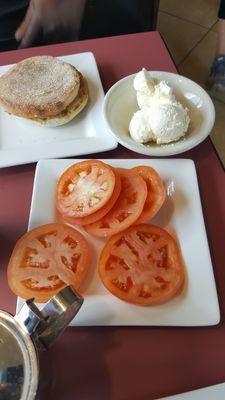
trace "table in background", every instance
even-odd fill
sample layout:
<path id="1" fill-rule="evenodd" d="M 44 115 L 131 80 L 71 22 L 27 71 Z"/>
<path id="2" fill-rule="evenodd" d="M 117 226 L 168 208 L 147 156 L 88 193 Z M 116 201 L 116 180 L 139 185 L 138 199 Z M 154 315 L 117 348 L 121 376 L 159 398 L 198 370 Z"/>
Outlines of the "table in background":
<path id="1" fill-rule="evenodd" d="M 225 230 L 225 174 L 209 139 L 206 140 L 196 148 L 177 157 L 193 159 L 196 166 L 205 221 L 214 269 L 221 311 L 221 322 L 218 326 L 201 328 L 119 327 L 99 327 L 69 328 L 49 352 L 49 360 L 53 367 L 53 383 L 49 399 L 60 400 L 149 400 L 218 383 L 225 381 L 225 329 L 224 318 L 225 296 L 225 247 L 223 243 Z M 110 88 L 116 81 L 145 67 L 150 70 L 177 71 L 160 36 L 157 32 L 144 33 L 92 40 L 0 53 L 0 65 L 13 63 L 30 56 L 46 54 L 56 56 L 89 51 L 94 52 L 105 91 Z M 6 267 L 12 249 L 16 241 L 27 229 L 35 165 L 27 165 L 1 169 L 0 176 L 0 308 L 14 313 L 16 297 L 9 292 L 6 279 Z M 91 158 L 139 158 L 143 156 L 119 146 L 114 151 L 91 155 Z"/>

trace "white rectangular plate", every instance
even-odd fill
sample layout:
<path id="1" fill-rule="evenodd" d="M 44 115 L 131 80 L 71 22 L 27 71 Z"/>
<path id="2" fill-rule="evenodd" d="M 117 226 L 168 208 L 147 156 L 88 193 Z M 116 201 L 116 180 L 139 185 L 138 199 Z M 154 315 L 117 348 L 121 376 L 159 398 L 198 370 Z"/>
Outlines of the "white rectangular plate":
<path id="1" fill-rule="evenodd" d="M 88 103 L 82 112 L 70 122 L 67 124 L 53 128 L 39 126 L 27 120 L 18 117 L 12 116 L 0 109 L 0 167 L 3 167 L 34 162 L 40 159 L 75 156 L 105 151 L 116 148 L 117 143 L 107 130 L 102 111 L 102 106 L 104 97 L 104 93 L 94 55 L 89 52 L 65 56 L 58 58 L 73 65 L 83 74 L 87 81 L 89 92 L 89 98 Z M 0 75 L 6 72 L 11 65 L 0 67 Z"/>
<path id="2" fill-rule="evenodd" d="M 118 299 L 105 289 L 101 282 L 96 269 L 97 258 L 105 242 L 105 239 L 96 238 L 86 233 L 80 228 L 79 230 L 84 233 L 92 247 L 92 263 L 89 276 L 81 291 L 85 301 L 80 311 L 71 325 L 139 325 L 172 326 L 193 326 L 216 325 L 220 319 L 220 315 L 214 278 L 202 212 L 195 168 L 193 161 L 189 160 L 166 160 L 128 159 L 126 160 L 102 160 L 113 166 L 129 168 L 139 165 L 149 165 L 156 169 L 163 179 L 167 192 L 167 197 L 164 205 L 155 218 L 151 222 L 168 230 L 179 242 L 186 270 L 186 283 L 182 293 L 164 304 L 148 307 L 143 307 L 130 304 Z M 44 224 L 56 221 L 54 206 L 54 195 L 56 182 L 60 174 L 68 167 L 78 160 L 42 160 L 38 162 L 36 170 L 29 224 L 29 229 Z M 18 300 L 20 309 L 22 300 Z"/>
<path id="3" fill-rule="evenodd" d="M 180 394 L 174 395 L 176 396 L 165 397 L 158 400 L 221 400 L 225 399 L 225 383 L 221 383 L 223 384 L 220 384 L 204 388 Z"/>

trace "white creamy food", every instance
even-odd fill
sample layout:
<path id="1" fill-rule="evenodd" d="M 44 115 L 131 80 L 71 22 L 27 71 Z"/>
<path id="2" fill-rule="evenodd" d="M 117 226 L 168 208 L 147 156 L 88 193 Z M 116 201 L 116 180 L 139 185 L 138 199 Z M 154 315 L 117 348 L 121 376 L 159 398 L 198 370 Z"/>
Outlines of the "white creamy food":
<path id="1" fill-rule="evenodd" d="M 134 79 L 133 85 L 137 95 L 137 100 L 139 107 L 139 108 L 150 107 L 150 100 L 154 93 L 154 81 L 150 76 L 148 72 L 144 68 L 138 73 L 137 73 Z"/>
<path id="2" fill-rule="evenodd" d="M 150 141 L 153 137 L 153 136 L 149 122 L 149 110 L 146 108 L 142 108 L 144 109 L 139 110 L 135 113 L 134 113 L 133 117 L 130 122 L 129 129 L 131 137 L 137 142 L 142 143 L 146 143 Z"/>
<path id="3" fill-rule="evenodd" d="M 190 120 L 185 109 L 178 103 L 173 103 L 169 104 L 165 103 L 156 103 L 152 106 L 151 111 L 149 114 L 149 125 L 153 133 L 154 138 L 153 140 L 158 144 L 169 143 L 177 140 L 181 138 L 187 131 Z"/>
<path id="4" fill-rule="evenodd" d="M 136 89 L 137 100 L 140 110 L 135 113 L 130 121 L 129 130 L 132 138 L 139 143 L 146 143 L 150 141 L 154 141 L 158 144 L 168 143 L 179 140 L 187 132 L 190 120 L 188 113 L 188 109 L 183 107 L 181 103 L 177 101 L 172 88 L 164 81 L 159 82 L 153 79 L 150 75 L 150 73 L 143 68 L 135 77 L 133 84 L 135 91 Z"/>

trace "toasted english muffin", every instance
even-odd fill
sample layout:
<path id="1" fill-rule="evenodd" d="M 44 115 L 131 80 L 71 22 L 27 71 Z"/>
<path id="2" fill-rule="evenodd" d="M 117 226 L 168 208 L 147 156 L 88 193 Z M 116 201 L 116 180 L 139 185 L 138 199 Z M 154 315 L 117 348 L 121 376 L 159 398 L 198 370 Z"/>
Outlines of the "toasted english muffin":
<path id="1" fill-rule="evenodd" d="M 78 94 L 80 86 L 80 75 L 76 68 L 69 64 L 50 56 L 38 56 L 26 59 L 18 63 L 0 77 L 0 105 L 6 111 L 11 114 L 27 118 L 45 118 L 57 116 L 67 108 L 74 100 Z"/>
<path id="2" fill-rule="evenodd" d="M 69 122 L 84 108 L 87 103 L 88 99 L 88 88 L 85 79 L 79 71 L 80 81 L 80 87 L 78 93 L 76 97 L 62 112 L 57 115 L 53 117 L 39 118 L 27 118 L 31 121 L 39 125 L 45 126 L 48 127 L 54 127 L 59 126 L 65 124 Z"/>

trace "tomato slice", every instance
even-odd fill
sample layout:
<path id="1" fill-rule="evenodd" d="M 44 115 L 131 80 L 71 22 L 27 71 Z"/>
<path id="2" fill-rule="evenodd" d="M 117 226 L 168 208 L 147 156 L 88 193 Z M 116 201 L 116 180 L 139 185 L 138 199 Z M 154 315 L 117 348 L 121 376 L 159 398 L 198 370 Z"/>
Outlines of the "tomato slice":
<path id="1" fill-rule="evenodd" d="M 88 270 L 89 261 L 90 257 L 89 252 L 89 248 L 86 240 L 81 233 L 70 227 L 63 224 L 54 223 L 43 225 L 36 228 L 27 233 L 19 239 L 12 253 L 9 263 L 7 272 L 10 289 L 17 295 L 25 299 L 34 298 L 38 302 L 45 302 L 51 298 L 57 292 L 67 285 L 72 285 L 76 290 L 80 285 L 84 279 Z"/>
<path id="2" fill-rule="evenodd" d="M 100 277 L 104 285 L 112 294 L 121 299 L 131 303 L 143 305 L 150 305 L 162 303 L 172 298 L 182 286 L 184 281 L 184 270 L 178 246 L 174 239 L 165 230 L 153 225 L 141 224 L 130 227 L 125 231 L 112 236 L 108 241 L 103 249 L 99 258 L 98 267 Z"/>
<path id="3" fill-rule="evenodd" d="M 115 175 L 112 168 L 108 165 L 98 160 L 88 160 L 86 161 L 78 162 L 67 169 L 58 179 L 56 193 L 56 206 L 59 212 L 64 216 L 72 218 L 80 218 L 91 214 L 97 211 L 107 203 L 112 195 L 115 184 Z"/>
<path id="4" fill-rule="evenodd" d="M 145 204 L 142 212 L 140 216 L 136 222 L 138 224 L 144 222 L 149 219 L 153 218 L 162 206 L 166 198 L 166 192 L 162 181 L 159 175 L 156 170 L 150 167 L 146 166 L 138 166 L 131 169 L 140 174 L 146 183 L 148 192 Z"/>
<path id="5" fill-rule="evenodd" d="M 99 220 L 105 216 L 111 209 L 117 200 L 121 191 L 121 179 L 119 174 L 114 169 L 115 177 L 116 177 L 114 189 L 112 195 L 107 203 L 101 208 L 94 213 L 80 218 L 70 218 L 65 217 L 64 219 L 71 224 L 74 225 L 82 226 L 93 223 Z"/>
<path id="6" fill-rule="evenodd" d="M 126 229 L 136 221 L 142 212 L 147 195 L 147 189 L 146 184 L 142 178 L 136 172 L 126 169 L 121 168 L 117 168 L 118 173 L 120 174 L 122 187 L 118 199 L 113 207 L 105 217 L 98 221 L 92 224 L 86 225 L 84 228 L 90 233 L 96 236 L 102 237 L 106 237 L 111 236 L 116 233 Z"/>

